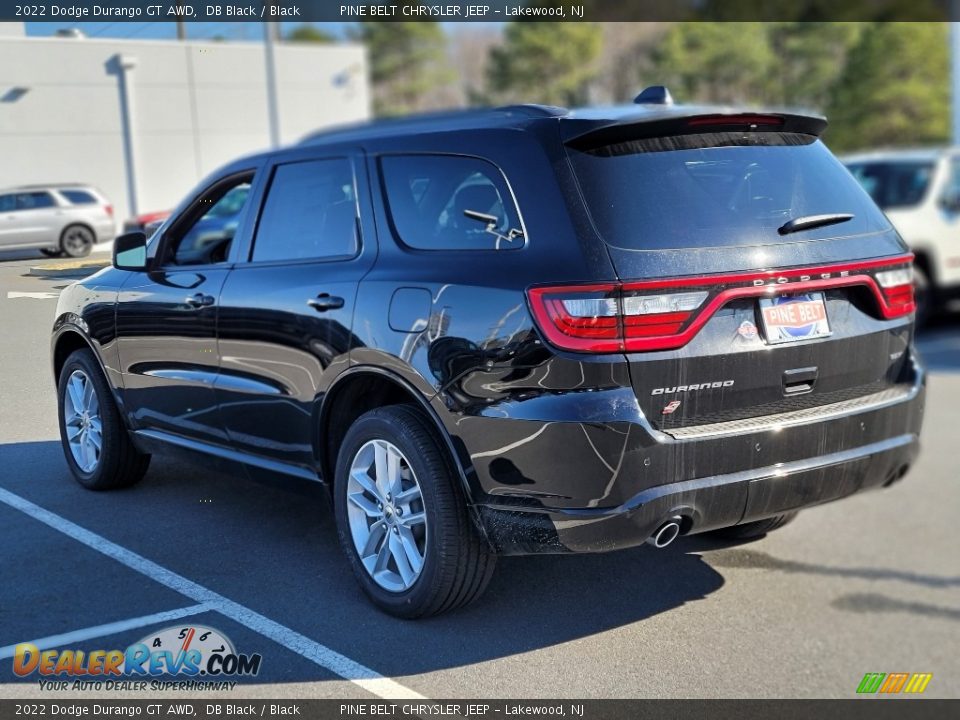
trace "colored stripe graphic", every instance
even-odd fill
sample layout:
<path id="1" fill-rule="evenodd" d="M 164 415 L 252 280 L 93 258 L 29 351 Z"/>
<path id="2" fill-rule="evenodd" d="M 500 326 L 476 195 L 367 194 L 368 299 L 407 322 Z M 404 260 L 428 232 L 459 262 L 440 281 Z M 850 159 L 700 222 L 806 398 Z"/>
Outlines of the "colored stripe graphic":
<path id="1" fill-rule="evenodd" d="M 909 676 L 909 673 L 890 673 L 881 687 L 879 691 L 881 693 L 898 693 L 904 686 Z"/>
<path id="2" fill-rule="evenodd" d="M 866 673 L 856 691 L 857 693 L 870 694 L 876 693 L 880 687 L 885 677 L 885 673 Z"/>
<path id="3" fill-rule="evenodd" d="M 923 693 L 933 677 L 933 673 L 866 673 L 855 691 L 859 694 L 870 694 L 879 693 L 888 694 L 905 693 L 916 694 Z"/>
<path id="4" fill-rule="evenodd" d="M 923 693 L 932 678 L 932 673 L 913 673 L 903 692 L 906 693 Z"/>

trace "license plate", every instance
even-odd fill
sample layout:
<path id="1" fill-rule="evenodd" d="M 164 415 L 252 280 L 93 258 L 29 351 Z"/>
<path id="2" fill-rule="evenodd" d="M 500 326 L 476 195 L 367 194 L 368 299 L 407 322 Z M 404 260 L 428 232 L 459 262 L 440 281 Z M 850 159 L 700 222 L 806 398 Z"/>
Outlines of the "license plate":
<path id="1" fill-rule="evenodd" d="M 829 336 L 832 334 L 827 316 L 823 293 L 805 293 L 807 294 L 788 295 L 759 299 L 762 322 L 768 344 L 776 344 Z"/>

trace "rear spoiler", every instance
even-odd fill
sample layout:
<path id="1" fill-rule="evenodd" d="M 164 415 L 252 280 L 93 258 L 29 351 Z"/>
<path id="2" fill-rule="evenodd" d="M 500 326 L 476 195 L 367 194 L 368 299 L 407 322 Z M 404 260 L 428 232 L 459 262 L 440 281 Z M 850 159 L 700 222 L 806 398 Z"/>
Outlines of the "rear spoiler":
<path id="1" fill-rule="evenodd" d="M 660 113 L 644 112 L 614 120 L 568 117 L 561 120 L 561 131 L 565 145 L 581 150 L 587 150 L 635 140 L 704 133 L 735 132 L 747 129 L 753 132 L 777 132 L 799 134 L 819 137 L 827 126 L 826 117 L 776 111 L 772 112 L 762 111 L 755 112 L 703 110 L 679 111 L 677 107 Z"/>

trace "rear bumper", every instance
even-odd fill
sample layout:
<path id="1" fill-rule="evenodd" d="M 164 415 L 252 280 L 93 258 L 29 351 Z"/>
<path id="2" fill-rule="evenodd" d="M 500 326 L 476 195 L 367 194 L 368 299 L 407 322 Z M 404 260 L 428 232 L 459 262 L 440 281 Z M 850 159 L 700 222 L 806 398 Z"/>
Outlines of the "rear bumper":
<path id="1" fill-rule="evenodd" d="M 493 489 L 476 505 L 483 528 L 493 547 L 502 554 L 610 551 L 642 544 L 666 519 L 680 515 L 682 533 L 697 533 L 759 519 L 840 499 L 865 490 L 887 486 L 903 477 L 917 457 L 925 396 L 925 377 L 917 364 L 913 384 L 888 401 L 824 412 L 821 416 L 792 418 L 789 424 L 719 428 L 720 433 L 678 438 L 650 430 L 649 425 L 550 423 L 535 440 L 510 447 L 499 453 L 480 478 Z M 601 461 L 604 469 L 591 476 L 583 472 L 589 465 L 566 462 L 570 448 L 581 446 L 586 437 L 594 463 Z M 616 456 L 603 454 L 606 447 L 618 449 Z M 549 433 L 552 439 L 550 445 L 538 441 Z M 586 494 L 576 498 L 578 488 Z"/>
<path id="2" fill-rule="evenodd" d="M 888 486 L 903 476 L 918 454 L 917 435 L 906 434 L 846 451 L 802 461 L 657 486 L 638 494 L 619 507 L 606 509 L 554 509 L 534 512 L 481 505 L 480 513 L 490 541 L 497 551 L 504 554 L 567 552 L 602 552 L 640 545 L 668 518 L 680 516 L 682 533 L 694 533 L 734 525 L 832 501 L 869 489 Z"/>

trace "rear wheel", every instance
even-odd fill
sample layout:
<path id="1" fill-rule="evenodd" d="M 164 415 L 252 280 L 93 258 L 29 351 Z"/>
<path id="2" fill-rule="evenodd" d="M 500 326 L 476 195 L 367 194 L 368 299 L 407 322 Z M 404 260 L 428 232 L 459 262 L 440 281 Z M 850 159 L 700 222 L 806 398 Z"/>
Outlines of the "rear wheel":
<path id="1" fill-rule="evenodd" d="M 710 533 L 717 537 L 733 540 L 743 540 L 759 538 L 770 532 L 786 525 L 794 520 L 799 512 L 794 511 L 755 521 L 716 530 Z"/>
<path id="2" fill-rule="evenodd" d="M 113 400 L 113 396 L 96 360 L 89 348 L 73 352 L 65 362 L 60 374 L 58 385 L 58 402 L 60 433 L 65 458 L 76 480 L 86 488 L 94 490 L 109 490 L 133 485 L 144 476 L 151 457 L 138 452 L 134 447 Z"/>
<path id="3" fill-rule="evenodd" d="M 96 238 L 92 230 L 82 225 L 70 225 L 61 233 L 60 246 L 63 252 L 70 257 L 75 258 L 79 258 L 84 257 L 90 254 L 95 243 Z"/>
<path id="4" fill-rule="evenodd" d="M 450 462 L 424 417 L 414 408 L 398 405 L 373 410 L 361 416 L 348 430 L 338 457 L 335 481 L 335 511 L 340 541 L 361 586 L 370 599 L 383 610 L 397 617 L 414 618 L 437 614 L 468 604 L 483 592 L 492 574 L 495 559 L 475 532 Z"/>

